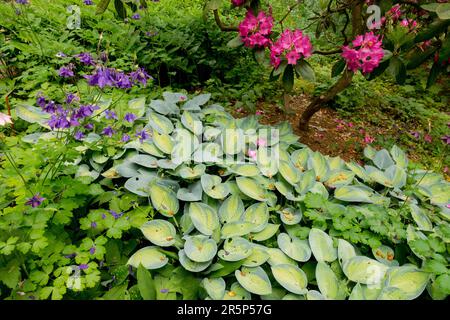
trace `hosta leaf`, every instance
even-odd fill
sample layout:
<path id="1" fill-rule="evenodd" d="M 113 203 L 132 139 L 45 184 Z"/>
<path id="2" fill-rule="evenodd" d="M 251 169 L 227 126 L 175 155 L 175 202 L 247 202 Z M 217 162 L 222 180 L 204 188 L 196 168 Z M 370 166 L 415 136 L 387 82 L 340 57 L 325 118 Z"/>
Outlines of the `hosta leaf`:
<path id="1" fill-rule="evenodd" d="M 232 155 L 238 154 L 239 153 L 243 150 L 245 143 L 243 138 L 243 134 L 242 130 L 238 129 L 227 128 L 222 134 L 222 138 L 221 140 L 222 144 L 222 148 L 225 154 Z"/>
<path id="2" fill-rule="evenodd" d="M 406 169 L 408 165 L 408 159 L 405 153 L 405 152 L 395 145 L 391 148 L 390 154 L 391 152 L 392 157 L 396 164 L 402 168 L 404 168 Z"/>
<path id="3" fill-rule="evenodd" d="M 144 236 L 154 244 L 158 246 L 164 247 L 171 246 L 175 243 L 176 231 L 175 227 L 169 222 L 165 220 L 156 219 L 146 223 L 140 228 Z"/>
<path id="4" fill-rule="evenodd" d="M 251 178 L 241 177 L 237 177 L 236 180 L 237 184 L 239 188 L 244 194 L 253 199 L 259 201 L 266 201 L 267 199 L 266 191 L 253 179 Z"/>
<path id="5" fill-rule="evenodd" d="M 150 104 L 150 107 L 160 114 L 165 115 L 171 114 L 175 114 L 179 112 L 179 110 L 176 104 L 174 103 L 161 100 L 152 100 Z"/>
<path id="6" fill-rule="evenodd" d="M 281 264 L 291 264 L 296 266 L 297 264 L 294 260 L 290 258 L 279 249 L 277 248 L 268 248 L 267 251 L 269 255 L 269 259 L 268 261 L 269 265 L 273 266 Z"/>
<path id="7" fill-rule="evenodd" d="M 251 223 L 255 226 L 250 232 L 259 232 L 263 230 L 267 226 L 269 218 L 269 211 L 266 203 L 262 202 L 263 203 L 256 203 L 247 208 L 242 217 L 243 221 Z"/>
<path id="8" fill-rule="evenodd" d="M 147 269 L 157 269 L 161 268 L 166 265 L 169 261 L 165 254 L 160 251 L 158 247 L 154 246 L 149 246 L 141 249 L 135 252 L 128 260 L 127 264 L 132 266 L 138 268 L 140 264 Z"/>
<path id="9" fill-rule="evenodd" d="M 374 164 L 380 169 L 386 169 L 395 164 L 391 157 L 388 151 L 384 149 L 382 149 L 376 153 L 373 159 Z"/>
<path id="10" fill-rule="evenodd" d="M 323 155 L 318 152 L 314 152 L 309 158 L 307 164 L 308 165 L 308 169 L 313 169 L 315 173 L 316 179 L 318 181 L 325 181 L 327 180 L 328 172 L 329 171 L 326 159 Z"/>
<path id="11" fill-rule="evenodd" d="M 201 121 L 195 116 L 188 111 L 184 111 L 182 115 L 181 120 L 182 124 L 190 131 L 194 134 L 198 136 L 202 134 L 203 130 L 203 126 Z"/>
<path id="12" fill-rule="evenodd" d="M 222 228 L 221 233 L 221 238 L 224 239 L 240 236 L 243 236 L 248 234 L 254 230 L 254 229 L 258 226 L 250 222 L 234 221 L 236 222 L 225 223 Z"/>
<path id="13" fill-rule="evenodd" d="M 394 265 L 399 263 L 394 260 L 394 250 L 387 246 L 383 245 L 375 249 L 372 249 L 372 252 L 376 260 L 380 262 L 389 266 Z"/>
<path id="14" fill-rule="evenodd" d="M 184 269 L 185 269 L 191 272 L 201 272 L 208 268 L 208 267 L 211 263 L 211 261 L 205 262 L 195 262 L 188 258 L 184 250 L 180 250 L 178 253 L 179 260 Z"/>
<path id="15" fill-rule="evenodd" d="M 352 202 L 362 202 L 371 203 L 373 202 L 371 198 L 373 194 L 373 193 L 359 186 L 344 186 L 336 189 L 334 195 L 335 198 L 343 201 Z"/>
<path id="16" fill-rule="evenodd" d="M 326 300 L 324 296 L 319 292 L 315 290 L 309 290 L 307 293 L 307 300 Z"/>
<path id="17" fill-rule="evenodd" d="M 350 184 L 353 180 L 355 176 L 354 172 L 343 170 L 337 170 L 335 171 L 334 171 L 329 175 L 328 180 L 324 183 L 328 186 L 336 188 L 336 187 L 340 186 L 344 186 Z"/>
<path id="18" fill-rule="evenodd" d="M 295 185 L 299 182 L 301 177 L 300 172 L 297 168 L 294 167 L 290 162 L 284 161 L 280 161 L 279 166 L 279 172 L 285 180 L 291 184 L 291 185 Z"/>
<path id="19" fill-rule="evenodd" d="M 124 186 L 127 190 L 140 196 L 147 197 L 149 197 L 148 196 L 150 192 L 150 183 L 154 181 L 157 178 L 155 177 L 146 176 L 142 175 L 138 175 L 131 178 L 126 181 Z"/>
<path id="20" fill-rule="evenodd" d="M 293 225 L 297 224 L 301 221 L 302 217 L 302 213 L 299 209 L 295 210 L 292 208 L 286 208 L 281 211 L 279 211 L 279 214 L 281 219 L 284 224 L 289 225 Z"/>
<path id="21" fill-rule="evenodd" d="M 156 131 L 153 131 L 153 140 L 157 148 L 166 154 L 171 154 L 172 151 L 174 147 L 174 144 L 170 136 L 166 134 L 161 134 Z"/>
<path id="22" fill-rule="evenodd" d="M 387 275 L 386 286 L 391 288 L 393 287 L 401 290 L 401 298 L 404 300 L 412 300 L 418 298 L 422 293 L 425 289 L 428 283 L 430 278 L 430 274 L 425 272 L 421 271 L 414 266 L 408 265 L 398 267 L 394 267 L 389 270 Z"/>
<path id="23" fill-rule="evenodd" d="M 311 256 L 311 250 L 306 240 L 301 240 L 297 238 L 291 238 L 288 234 L 284 233 L 280 233 L 278 236 L 277 241 L 279 248 L 288 256 L 296 261 L 305 262 L 309 260 Z"/>
<path id="24" fill-rule="evenodd" d="M 257 164 L 259 169 L 264 176 L 271 178 L 277 174 L 278 170 L 279 160 L 279 156 L 278 156 L 273 148 L 260 147 L 257 152 Z"/>
<path id="25" fill-rule="evenodd" d="M 198 164 L 193 167 L 185 166 L 180 167 L 177 171 L 181 178 L 186 179 L 195 179 L 201 177 L 204 173 L 207 167 L 203 164 Z"/>
<path id="26" fill-rule="evenodd" d="M 267 224 L 265 228 L 261 231 L 260 232 L 251 234 L 250 238 L 255 241 L 264 241 L 269 239 L 275 235 L 278 230 L 280 226 L 279 224 Z"/>
<path id="27" fill-rule="evenodd" d="M 207 262 L 212 260 L 215 256 L 217 252 L 217 246 L 216 242 L 212 239 L 206 236 L 202 235 L 197 235 L 195 236 L 186 236 L 184 239 L 186 240 L 184 246 L 184 252 L 188 258 L 195 262 Z"/>
<path id="28" fill-rule="evenodd" d="M 133 99 L 128 102 L 128 106 L 131 111 L 139 117 L 142 117 L 145 113 L 145 104 L 146 100 L 145 97 L 141 97 L 139 98 Z"/>
<path id="29" fill-rule="evenodd" d="M 207 174 L 203 174 L 201 178 L 201 182 L 204 192 L 214 199 L 223 199 L 228 195 L 230 191 L 227 184 L 223 183 L 221 177 Z"/>
<path id="30" fill-rule="evenodd" d="M 272 293 L 272 287 L 269 278 L 265 272 L 261 267 L 256 267 L 252 268 L 248 267 L 244 267 L 240 270 L 236 270 L 235 273 L 236 278 L 241 285 L 248 291 L 255 294 L 262 295 L 266 295 Z"/>
<path id="31" fill-rule="evenodd" d="M 321 293 L 326 299 L 337 300 L 343 300 L 345 297 L 345 291 L 341 287 L 340 283 L 332 269 L 324 262 L 319 262 L 316 267 L 316 274 L 315 272 L 317 284 Z"/>
<path id="32" fill-rule="evenodd" d="M 344 273 L 349 280 L 363 284 L 373 285 L 378 284 L 382 282 L 389 267 L 373 259 L 363 256 L 355 256 L 344 263 L 343 268 Z"/>
<path id="33" fill-rule="evenodd" d="M 243 164 L 239 165 L 235 165 L 231 167 L 230 168 L 231 172 L 233 172 L 235 174 L 246 177 L 252 177 L 256 176 L 261 173 L 260 172 L 257 166 L 252 164 Z"/>
<path id="34" fill-rule="evenodd" d="M 269 259 L 269 255 L 266 247 L 259 245 L 253 245 L 253 247 L 252 254 L 244 260 L 243 266 L 250 267 L 255 267 L 259 266 L 263 264 Z"/>
<path id="35" fill-rule="evenodd" d="M 303 270 L 294 265 L 288 264 L 279 264 L 271 267 L 272 273 L 277 282 L 283 287 L 287 290 L 295 294 L 306 294 L 308 281 L 307 277 Z"/>
<path id="36" fill-rule="evenodd" d="M 200 181 L 195 182 L 197 183 L 192 184 L 187 188 L 180 188 L 177 192 L 177 198 L 180 200 L 188 202 L 193 202 L 200 201 L 202 200 L 203 190 Z"/>
<path id="37" fill-rule="evenodd" d="M 317 261 L 322 262 L 322 261 L 327 262 L 332 262 L 337 259 L 337 250 L 333 246 L 333 241 L 331 237 L 323 231 L 319 229 L 311 228 L 309 235 L 309 243 L 313 254 Z"/>
<path id="38" fill-rule="evenodd" d="M 223 278 L 219 277 L 220 278 L 204 278 L 202 281 L 202 285 L 205 289 L 208 295 L 214 300 L 221 300 L 225 294 L 226 286 L 225 280 Z"/>
<path id="39" fill-rule="evenodd" d="M 158 133 L 163 134 L 171 134 L 174 129 L 174 127 L 172 123 L 168 118 L 164 116 L 154 112 L 150 112 L 149 115 L 149 123 L 150 127 L 158 132 Z"/>
<path id="40" fill-rule="evenodd" d="M 225 240 L 223 249 L 218 252 L 218 255 L 222 260 L 234 262 L 235 261 L 242 260 L 250 256 L 252 252 L 252 247 L 249 241 L 243 238 L 239 237 L 230 238 Z"/>
<path id="41" fill-rule="evenodd" d="M 157 160 L 156 158 L 149 155 L 136 155 L 132 157 L 127 159 L 127 161 L 128 161 L 147 168 L 157 168 Z"/>
<path id="42" fill-rule="evenodd" d="M 16 113 L 17 117 L 30 123 L 37 123 L 43 126 L 47 126 L 47 123 L 50 118 L 50 114 L 46 113 L 39 108 L 23 104 L 18 104 L 15 108 Z"/>
<path id="43" fill-rule="evenodd" d="M 419 230 L 426 231 L 432 231 L 433 229 L 433 225 L 431 221 L 427 215 L 426 216 L 425 210 L 414 204 L 410 204 L 411 214 L 419 229 Z"/>
<path id="44" fill-rule="evenodd" d="M 338 241 L 338 256 L 339 262 L 341 266 L 342 267 L 344 263 L 355 256 L 356 256 L 356 252 L 354 247 L 348 242 L 346 240 L 340 239 Z"/>
<path id="45" fill-rule="evenodd" d="M 220 225 L 217 213 L 213 208 L 206 204 L 197 202 L 194 202 L 190 204 L 189 210 L 189 214 L 193 224 L 194 224 L 195 228 L 203 234 L 208 236 L 212 235 L 214 230 L 220 227 Z"/>
<path id="46" fill-rule="evenodd" d="M 150 197 L 154 208 L 158 211 L 163 215 L 170 218 L 174 216 L 178 212 L 179 208 L 179 202 L 176 195 L 174 191 L 167 187 L 154 183 L 150 187 Z"/>
<path id="47" fill-rule="evenodd" d="M 239 221 L 244 212 L 244 205 L 241 199 L 238 195 L 231 195 L 223 202 L 219 209 L 219 215 L 221 223 L 227 223 Z"/>

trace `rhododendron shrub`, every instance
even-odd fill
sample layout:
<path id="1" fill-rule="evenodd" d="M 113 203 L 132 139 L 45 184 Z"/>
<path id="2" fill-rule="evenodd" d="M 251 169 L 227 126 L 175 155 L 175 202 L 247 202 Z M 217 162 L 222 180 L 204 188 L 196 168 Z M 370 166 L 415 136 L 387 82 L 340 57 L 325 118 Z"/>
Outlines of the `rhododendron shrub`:
<path id="1" fill-rule="evenodd" d="M 302 115 L 299 124 L 300 129 L 306 129 L 309 121 L 313 115 L 351 84 L 354 73 L 361 72 L 369 81 L 386 72 L 399 84 L 405 84 L 409 71 L 423 65 L 431 66 L 427 86 L 433 85 L 441 75 L 450 73 L 450 38 L 448 30 L 450 23 L 449 4 L 447 0 L 394 1 L 390 2 L 370 0 L 353 1 L 349 0 L 339 1 L 327 0 L 313 16 L 308 18 L 308 25 L 305 30 L 285 28 L 286 18 L 302 20 L 306 18 L 291 13 L 298 7 L 309 6 L 301 1 L 294 1 L 286 7 L 286 13 L 279 16 L 271 16 L 271 1 L 253 0 L 242 1 L 232 0 L 231 6 L 247 12 L 239 27 L 224 27 L 223 23 L 217 23 L 223 31 L 239 31 L 239 36 L 228 43 L 230 47 L 243 45 L 255 51 L 255 57 L 262 65 L 271 65 L 273 69 L 270 75 L 270 80 L 282 79 L 286 93 L 293 88 L 295 76 L 315 82 L 314 71 L 310 64 L 304 60 L 314 55 L 336 56 L 336 62 L 332 69 L 331 77 L 339 77 L 333 85 L 311 102 Z M 336 35 L 334 41 L 325 40 L 329 43 L 333 42 L 334 49 L 321 50 L 317 44 L 322 42 L 317 41 L 325 31 Z M 218 12 L 221 1 L 211 0 L 206 2 L 215 12 L 216 23 L 221 21 Z M 378 16 L 368 14 L 378 11 Z M 335 21 L 347 21 L 337 25 Z M 373 5 L 379 6 L 375 11 Z"/>

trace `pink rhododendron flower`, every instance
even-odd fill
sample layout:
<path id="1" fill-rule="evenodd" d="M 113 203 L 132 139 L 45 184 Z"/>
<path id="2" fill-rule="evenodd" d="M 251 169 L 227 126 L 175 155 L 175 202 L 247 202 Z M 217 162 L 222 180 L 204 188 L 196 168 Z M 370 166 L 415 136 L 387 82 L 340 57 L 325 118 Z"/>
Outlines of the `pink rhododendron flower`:
<path id="1" fill-rule="evenodd" d="M 259 110 L 258 109 L 255 113 L 255 115 L 257 115 L 258 116 L 263 114 L 263 111 Z"/>
<path id="2" fill-rule="evenodd" d="M 248 152 L 248 156 L 251 158 L 256 161 L 257 157 L 257 151 L 255 150 L 249 150 Z"/>
<path id="3" fill-rule="evenodd" d="M 425 134 L 424 139 L 427 143 L 431 143 L 432 141 L 432 136 L 428 134 Z"/>
<path id="4" fill-rule="evenodd" d="M 4 126 L 9 123 L 10 124 L 12 124 L 12 121 L 10 116 L 0 112 L 0 126 Z"/>
<path id="5" fill-rule="evenodd" d="M 303 34 L 303 31 L 299 29 L 292 31 L 287 29 L 283 32 L 278 40 L 272 45 L 271 50 L 271 63 L 276 69 L 279 66 L 283 57 L 284 56 L 288 64 L 296 65 L 299 59 L 303 58 L 307 58 L 311 56 L 313 48 L 310 40 L 308 36 Z"/>
<path id="6" fill-rule="evenodd" d="M 368 135 L 367 134 L 364 138 L 364 142 L 367 144 L 373 143 L 375 140 L 375 138 Z"/>
<path id="7" fill-rule="evenodd" d="M 384 52 L 382 48 L 382 42 L 379 37 L 372 32 L 369 32 L 364 35 L 360 35 L 352 42 L 353 48 L 349 46 L 344 46 L 343 48 L 342 57 L 346 60 L 347 64 L 349 70 L 355 72 L 360 69 L 364 74 L 370 73 L 377 68 L 384 56 Z"/>
<path id="8" fill-rule="evenodd" d="M 233 5 L 239 7 L 237 6 L 242 6 L 245 2 L 245 0 L 232 0 L 232 3 Z"/>
<path id="9" fill-rule="evenodd" d="M 263 147 L 267 146 L 267 142 L 266 140 L 262 138 L 258 138 L 256 142 L 256 145 L 259 146 Z"/>
<path id="10" fill-rule="evenodd" d="M 393 20 L 398 20 L 401 16 L 402 15 L 401 6 L 400 4 L 397 4 L 391 8 L 388 12 L 387 14 L 391 16 Z"/>
<path id="11" fill-rule="evenodd" d="M 245 46 L 253 48 L 254 47 L 266 47 L 270 45 L 271 41 L 269 37 L 272 31 L 274 18 L 272 16 L 268 15 L 261 10 L 256 17 L 251 11 L 248 11 L 246 16 L 244 20 L 240 23 L 239 27 L 239 33 Z"/>

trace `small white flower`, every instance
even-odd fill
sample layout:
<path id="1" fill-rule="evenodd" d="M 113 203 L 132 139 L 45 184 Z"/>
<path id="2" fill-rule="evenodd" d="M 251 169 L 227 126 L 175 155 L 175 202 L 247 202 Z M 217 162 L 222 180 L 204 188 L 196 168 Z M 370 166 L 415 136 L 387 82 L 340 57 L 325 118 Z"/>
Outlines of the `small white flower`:
<path id="1" fill-rule="evenodd" d="M 0 126 L 4 126 L 9 123 L 9 124 L 13 124 L 12 123 L 11 117 L 5 114 L 0 112 Z"/>

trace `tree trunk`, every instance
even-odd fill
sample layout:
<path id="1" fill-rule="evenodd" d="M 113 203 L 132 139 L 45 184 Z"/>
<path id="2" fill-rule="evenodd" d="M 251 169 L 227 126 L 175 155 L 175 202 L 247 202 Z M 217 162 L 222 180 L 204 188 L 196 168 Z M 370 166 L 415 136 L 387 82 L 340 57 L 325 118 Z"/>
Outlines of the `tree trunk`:
<path id="1" fill-rule="evenodd" d="M 308 124 L 313 115 L 319 111 L 326 103 L 334 99 L 336 95 L 345 89 L 351 84 L 354 73 L 346 68 L 340 79 L 331 87 L 324 93 L 321 96 L 317 97 L 311 102 L 303 113 L 299 121 L 299 129 L 304 131 L 308 130 Z M 362 9 L 364 1 L 356 1 L 352 6 L 352 34 L 354 39 L 358 35 L 363 33 L 364 29 L 364 23 L 362 15 Z"/>

